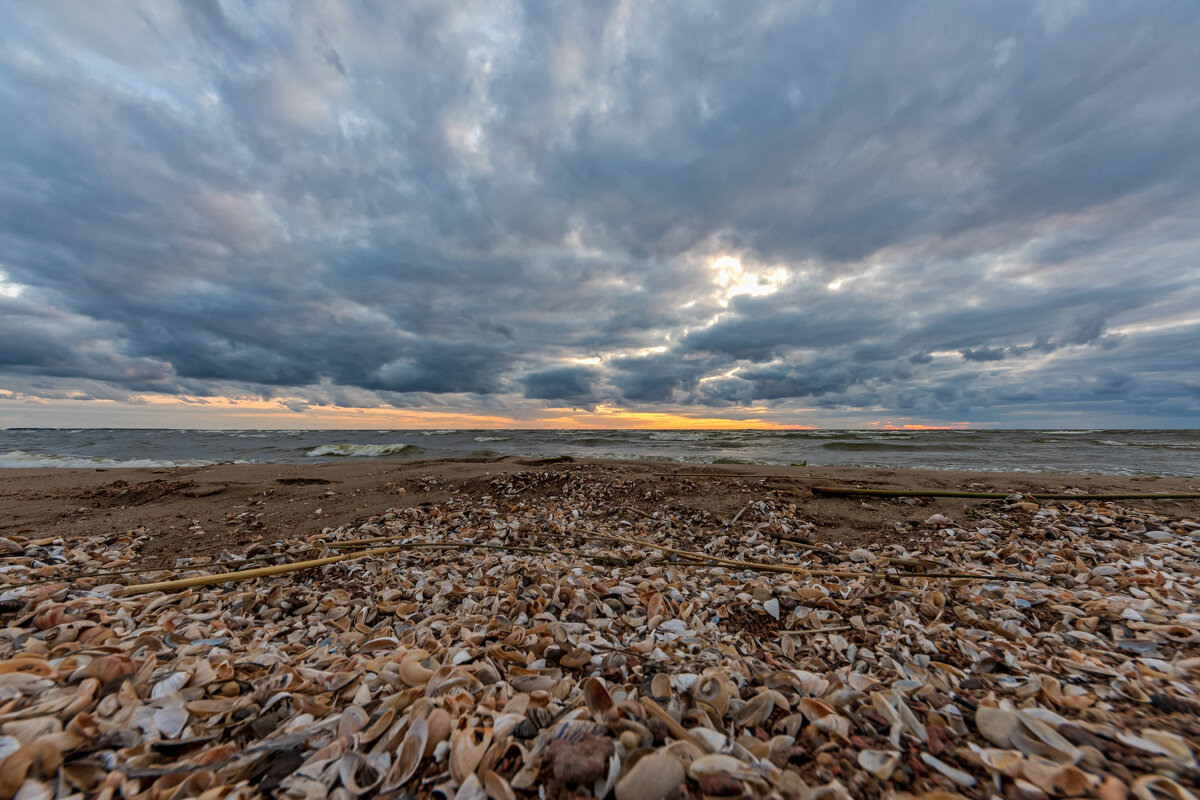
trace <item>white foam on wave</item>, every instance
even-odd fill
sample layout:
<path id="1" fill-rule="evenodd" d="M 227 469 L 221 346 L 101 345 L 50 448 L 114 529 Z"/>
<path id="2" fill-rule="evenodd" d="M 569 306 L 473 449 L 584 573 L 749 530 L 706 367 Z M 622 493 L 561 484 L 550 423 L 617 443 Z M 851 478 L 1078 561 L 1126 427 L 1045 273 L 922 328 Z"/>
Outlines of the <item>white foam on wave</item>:
<path id="1" fill-rule="evenodd" d="M 420 432 L 425 436 L 440 435 L 448 435 L 457 433 L 459 431 L 452 429 L 440 429 L 436 430 L 424 430 Z"/>
<path id="2" fill-rule="evenodd" d="M 203 460 L 171 460 L 141 459 L 119 460 L 94 456 L 37 454 L 19 450 L 15 450 L 0 454 L 0 468 L 143 468 L 172 467 L 182 466 L 189 467 L 208 466 L 218 462 Z"/>
<path id="3" fill-rule="evenodd" d="M 712 438 L 717 435 L 711 432 L 697 431 L 657 431 L 649 434 L 648 438 L 652 440 L 663 441 L 698 441 Z"/>
<path id="4" fill-rule="evenodd" d="M 310 457 L 332 456 L 353 457 L 378 457 L 398 453 L 414 447 L 414 445 L 404 443 L 376 444 L 337 443 L 333 444 L 321 445 L 309 451 L 306 455 Z"/>
<path id="5" fill-rule="evenodd" d="M 509 441 L 513 437 L 497 436 L 481 436 L 473 438 L 475 442 L 490 442 Z"/>

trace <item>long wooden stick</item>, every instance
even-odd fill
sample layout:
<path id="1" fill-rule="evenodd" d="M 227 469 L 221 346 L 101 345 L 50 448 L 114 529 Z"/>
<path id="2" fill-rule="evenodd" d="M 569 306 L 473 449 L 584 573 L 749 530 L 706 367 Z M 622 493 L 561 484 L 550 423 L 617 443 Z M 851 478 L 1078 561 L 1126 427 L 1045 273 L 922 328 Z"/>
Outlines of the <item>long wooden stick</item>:
<path id="1" fill-rule="evenodd" d="M 383 555 L 401 551 L 405 546 L 394 546 L 360 551 L 322 558 L 220 574 L 153 583 L 136 585 L 126 587 L 118 594 L 125 596 L 135 595 L 158 591 L 170 592 L 193 587 L 235 581 L 243 581 L 280 574 L 311 569 L 351 559 L 361 558 L 373 555 Z"/>

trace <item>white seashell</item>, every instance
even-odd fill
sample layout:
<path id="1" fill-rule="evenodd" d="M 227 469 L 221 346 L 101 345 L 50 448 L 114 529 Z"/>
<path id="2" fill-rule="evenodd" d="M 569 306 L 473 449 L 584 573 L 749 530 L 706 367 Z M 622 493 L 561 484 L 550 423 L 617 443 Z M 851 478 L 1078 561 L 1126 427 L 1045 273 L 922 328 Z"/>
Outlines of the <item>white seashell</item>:
<path id="1" fill-rule="evenodd" d="M 1164 731 L 1153 729 L 1143 729 L 1140 736 L 1122 731 L 1117 734 L 1118 741 L 1135 748 L 1148 752 L 1169 757 L 1182 767 L 1192 769 L 1196 768 L 1196 759 L 1187 742 L 1180 736 Z"/>
<path id="2" fill-rule="evenodd" d="M 891 776 L 899 762 L 900 751 L 885 750 L 872 750 L 868 749 L 860 752 L 857 760 L 859 765 L 880 780 L 888 780 Z"/>
<path id="3" fill-rule="evenodd" d="M 740 780 L 761 780 L 761 776 L 742 761 L 732 756 L 723 754 L 707 754 L 691 763 L 688 769 L 688 774 L 693 778 L 699 780 L 705 777 L 719 775 L 727 776 Z"/>
<path id="4" fill-rule="evenodd" d="M 188 673 L 182 672 L 174 672 L 156 683 L 151 687 L 150 700 L 156 700 L 171 696 L 180 691 L 187 683 L 190 677 Z"/>
<path id="5" fill-rule="evenodd" d="M 923 752 L 920 757 L 926 764 L 932 767 L 956 784 L 965 788 L 969 788 L 974 786 L 976 782 L 974 777 L 949 765 L 927 752 Z"/>
<path id="6" fill-rule="evenodd" d="M 763 603 L 763 607 L 771 617 L 777 620 L 780 618 L 780 606 L 779 602 L 775 597 L 767 600 Z"/>
<path id="7" fill-rule="evenodd" d="M 698 740 L 712 752 L 719 752 L 725 750 L 729 745 L 729 739 L 723 734 L 708 727 L 695 727 L 688 730 L 689 735 L 694 739 Z"/>
<path id="8" fill-rule="evenodd" d="M 402 742 L 392 766 L 384 780 L 381 787 L 383 791 L 392 791 L 402 786 L 415 775 L 423 756 L 428 740 L 428 725 L 426 719 L 418 719 L 411 725 Z"/>
<path id="9" fill-rule="evenodd" d="M 670 794 L 685 780 L 686 776 L 683 768 L 677 760 L 661 752 L 657 751 L 643 756 L 616 785 L 615 793 L 617 800 L 662 800 Z"/>
<path id="10" fill-rule="evenodd" d="M 187 723 L 189 715 L 185 709 L 173 706 L 160 709 L 153 714 L 154 724 L 165 738 L 177 738 L 182 732 Z"/>
<path id="11" fill-rule="evenodd" d="M 20 786 L 12 800 L 51 800 L 55 794 L 54 790 L 50 785 L 28 777 Z"/>
<path id="12" fill-rule="evenodd" d="M 1003 749 L 1013 749 L 1012 733 L 1019 728 L 1021 721 L 1015 711 L 985 706 L 980 706 L 976 709 L 975 718 L 976 726 L 981 734 L 989 741 Z"/>
<path id="13" fill-rule="evenodd" d="M 476 775 L 472 774 L 459 786 L 454 796 L 454 800 L 484 800 L 487 796 L 483 785 Z"/>

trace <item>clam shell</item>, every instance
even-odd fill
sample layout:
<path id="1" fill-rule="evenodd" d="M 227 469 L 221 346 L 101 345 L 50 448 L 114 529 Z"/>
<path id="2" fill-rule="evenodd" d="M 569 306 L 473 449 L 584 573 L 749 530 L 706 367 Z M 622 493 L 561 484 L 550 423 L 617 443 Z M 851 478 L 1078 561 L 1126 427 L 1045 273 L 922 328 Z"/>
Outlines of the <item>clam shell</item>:
<path id="1" fill-rule="evenodd" d="M 900 755 L 899 751 L 885 750 L 875 750 L 867 749 L 860 752 L 857 760 L 859 765 L 879 780 L 888 780 L 891 776 L 899 762 Z"/>
<path id="2" fill-rule="evenodd" d="M 1164 776 L 1156 775 L 1144 775 L 1135 780 L 1130 788 L 1133 795 L 1140 800 L 1196 800 L 1196 796 L 1190 791 L 1173 780 Z"/>
<path id="3" fill-rule="evenodd" d="M 428 740 L 428 722 L 422 718 L 412 723 L 397 753 L 393 764 L 382 783 L 382 791 L 393 791 L 401 787 L 414 776 L 424 754 Z"/>
<path id="4" fill-rule="evenodd" d="M 975 724 L 981 735 L 998 747 L 1004 749 L 1012 749 L 1014 745 L 1012 738 L 1013 733 L 1018 729 L 1021 723 L 1020 719 L 1015 711 L 980 705 L 975 711 Z"/>
<path id="5" fill-rule="evenodd" d="M 735 714 L 735 719 L 740 726 L 754 726 L 763 724 L 771 715 L 775 707 L 775 700 L 774 693 L 768 690 L 756 695 L 743 705 Z"/>
<path id="6" fill-rule="evenodd" d="M 589 677 L 581 684 L 584 700 L 593 717 L 597 722 L 601 722 L 614 712 L 614 703 L 602 680 L 594 677 Z"/>
<path id="7" fill-rule="evenodd" d="M 697 699 L 706 703 L 714 709 L 718 715 L 724 716 L 729 706 L 730 696 L 726 675 L 719 673 L 709 673 L 701 677 L 694 688 Z"/>
<path id="8" fill-rule="evenodd" d="M 617 800 L 663 800 L 670 794 L 685 780 L 686 776 L 683 768 L 677 760 L 658 751 L 646 755 L 637 761 L 633 766 L 616 784 L 615 793 Z"/>
<path id="9" fill-rule="evenodd" d="M 342 785 L 354 795 L 362 795 L 375 789 L 382 781 L 384 777 L 384 771 L 369 758 L 356 751 L 351 750 L 343 754 L 338 764 L 338 772 Z"/>
<path id="10" fill-rule="evenodd" d="M 507 780 L 500 775 L 493 771 L 489 770 L 484 774 L 483 781 L 484 790 L 489 800 L 516 800 L 516 794 Z"/>
<path id="11" fill-rule="evenodd" d="M 489 728 L 482 731 L 472 728 L 456 731 L 451 739 L 450 748 L 449 765 L 451 777 L 459 784 L 463 783 L 476 769 L 492 741 L 493 731 Z"/>
<path id="12" fill-rule="evenodd" d="M 1094 785 L 1093 779 L 1074 765 L 1065 765 L 1039 757 L 1030 757 L 1021 766 L 1021 773 L 1024 778 L 1051 796 L 1072 797 L 1083 794 Z"/>

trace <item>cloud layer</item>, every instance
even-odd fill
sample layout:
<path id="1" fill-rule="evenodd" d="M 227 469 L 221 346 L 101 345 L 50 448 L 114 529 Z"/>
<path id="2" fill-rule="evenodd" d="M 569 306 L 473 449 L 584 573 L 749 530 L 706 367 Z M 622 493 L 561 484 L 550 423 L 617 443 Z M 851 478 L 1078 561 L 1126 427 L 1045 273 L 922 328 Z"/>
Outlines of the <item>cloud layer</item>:
<path id="1" fill-rule="evenodd" d="M 434 404 L 527 421 L 546 408 L 605 407 L 818 422 L 892 415 L 1013 425 L 1196 425 L 1200 404 L 1200 9 L 1193 2 L 1110 2 L 647 4 L 212 2 L 22 4 L 0 34 L 0 388 L 16 397 L 273 396 L 299 412 L 311 405 L 419 407 Z"/>

